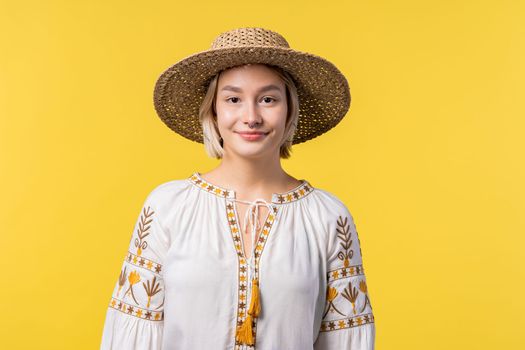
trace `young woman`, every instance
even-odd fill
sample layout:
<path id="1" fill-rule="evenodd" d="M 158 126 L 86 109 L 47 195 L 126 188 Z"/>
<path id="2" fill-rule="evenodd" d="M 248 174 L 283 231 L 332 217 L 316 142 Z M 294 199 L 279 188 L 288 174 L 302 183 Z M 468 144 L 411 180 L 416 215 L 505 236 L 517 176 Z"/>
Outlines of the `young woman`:
<path id="1" fill-rule="evenodd" d="M 290 49 L 285 39 L 278 33 L 260 28 L 240 28 L 221 34 L 214 42 L 211 49 L 188 57 L 172 66 L 161 75 L 155 87 L 155 107 L 162 120 L 173 130 L 191 140 L 204 143 L 208 155 L 221 159 L 220 165 L 208 173 L 193 172 L 188 178 L 173 180 L 159 185 L 147 196 L 134 229 L 126 256 L 108 308 L 103 333 L 101 349 L 180 349 L 339 350 L 374 350 L 375 326 L 363 266 L 359 239 L 352 216 L 345 205 L 333 194 L 312 186 L 306 179 L 296 179 L 283 170 L 279 159 L 289 157 L 292 144 L 304 142 L 325 132 L 337 124 L 349 109 L 350 97 L 347 81 L 335 66 L 323 58 Z"/>

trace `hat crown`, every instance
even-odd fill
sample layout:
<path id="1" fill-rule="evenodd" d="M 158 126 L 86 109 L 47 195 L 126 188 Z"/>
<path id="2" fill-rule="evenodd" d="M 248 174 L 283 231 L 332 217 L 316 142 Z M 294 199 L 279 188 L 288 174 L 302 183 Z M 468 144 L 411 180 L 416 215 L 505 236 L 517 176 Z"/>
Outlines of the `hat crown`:
<path id="1" fill-rule="evenodd" d="M 222 33 L 214 40 L 211 46 L 211 49 L 230 48 L 252 46 L 261 46 L 278 47 L 289 48 L 289 44 L 283 36 L 276 32 L 258 27 L 246 27 L 244 28 L 239 28 Z"/>

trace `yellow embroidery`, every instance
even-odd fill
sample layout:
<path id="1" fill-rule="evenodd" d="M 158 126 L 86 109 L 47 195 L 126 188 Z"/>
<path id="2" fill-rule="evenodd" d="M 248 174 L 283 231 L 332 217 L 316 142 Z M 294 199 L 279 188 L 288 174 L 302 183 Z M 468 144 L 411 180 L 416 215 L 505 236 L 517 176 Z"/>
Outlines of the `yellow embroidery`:
<path id="1" fill-rule="evenodd" d="M 201 178 L 200 177 L 196 172 L 189 177 L 189 181 L 198 187 L 208 192 L 210 192 L 218 196 L 225 198 L 229 198 L 232 196 L 229 191 L 218 186 L 215 186 Z"/>
<path id="2" fill-rule="evenodd" d="M 354 265 L 352 266 L 339 268 L 335 270 L 330 271 L 327 273 L 328 281 L 330 282 L 339 279 L 355 276 L 362 275 L 364 274 L 364 270 L 362 265 Z"/>
<path id="3" fill-rule="evenodd" d="M 140 276 L 137 271 L 132 271 L 129 276 L 128 279 L 130 284 L 132 285 L 139 282 L 140 280 Z"/>
<path id="4" fill-rule="evenodd" d="M 112 298 L 109 304 L 110 307 L 124 313 L 143 319 L 150 320 L 159 321 L 164 319 L 164 311 L 155 312 L 125 303 L 125 302 L 116 298 Z"/>
<path id="5" fill-rule="evenodd" d="M 247 276 L 248 266 L 244 257 L 237 215 L 235 208 L 235 202 L 229 199 L 235 199 L 235 192 L 212 184 L 200 177 L 199 173 L 195 172 L 187 179 L 198 188 L 223 198 L 227 198 L 226 205 L 226 218 L 228 222 L 239 262 L 238 266 L 238 295 L 237 318 L 237 327 L 245 325 L 242 329 L 247 337 L 245 338 L 241 336 L 241 340 L 247 341 L 250 345 L 245 348 L 250 349 L 254 349 L 256 342 L 256 335 L 257 317 L 253 317 L 253 320 L 249 322 L 243 322 L 248 318 L 254 315 L 247 315 L 247 295 L 248 283 L 253 282 L 248 280 Z M 258 241 L 251 244 L 256 244 L 254 254 L 255 265 L 253 278 L 258 280 L 259 261 L 272 226 L 277 216 L 278 208 L 274 207 L 273 212 L 269 212 L 259 236 Z M 306 180 L 302 180 L 302 184 L 292 190 L 285 193 L 277 193 L 272 195 L 272 203 L 282 204 L 291 202 L 300 199 L 313 192 L 314 188 Z M 245 349 L 242 342 L 236 339 L 234 346 L 235 350 Z M 255 298 L 249 301 L 255 306 L 258 300 Z"/>
<path id="6" fill-rule="evenodd" d="M 346 316 L 338 310 L 333 303 L 338 294 L 338 293 L 336 289 L 337 288 L 329 287 L 327 289 L 327 294 L 326 298 L 328 303 L 327 306 L 326 310 L 323 315 L 323 319 L 326 316 L 329 311 L 336 312 L 343 316 Z"/>
<path id="7" fill-rule="evenodd" d="M 322 321 L 320 331 L 323 332 L 331 331 L 335 330 L 355 327 L 374 322 L 374 317 L 372 313 L 362 315 L 353 317 L 330 321 Z"/>
<path id="8" fill-rule="evenodd" d="M 140 267 L 152 272 L 160 275 L 160 274 L 162 270 L 162 265 L 156 262 L 151 260 L 144 257 L 139 257 L 131 252 L 128 251 L 126 259 L 127 262 L 138 267 Z"/>
<path id="9" fill-rule="evenodd" d="M 139 302 L 137 301 L 133 291 L 133 285 L 139 282 L 140 280 L 140 276 L 137 271 L 133 271 L 129 274 L 128 278 L 129 286 L 125 293 L 123 294 L 128 295 L 130 295 L 133 299 L 138 306 L 139 304 Z"/>
<path id="10" fill-rule="evenodd" d="M 243 322 L 251 315 L 247 315 L 248 308 L 246 304 L 247 298 L 248 278 L 247 274 L 248 266 L 241 247 L 240 228 L 239 230 L 235 208 L 234 201 L 228 200 L 226 205 L 227 217 L 233 241 L 237 254 L 239 263 L 238 276 L 238 295 L 237 318 L 237 327 L 252 325 L 252 333 L 246 335 L 252 334 L 253 338 L 248 337 L 249 341 L 253 345 L 247 345 L 247 349 L 254 349 L 254 345 L 256 340 L 256 334 L 257 318 L 255 317 L 247 322 Z M 264 226 L 266 228 L 261 231 L 257 248 L 254 254 L 255 265 L 254 274 L 256 275 L 251 277 L 258 279 L 259 261 L 269 234 L 278 210 L 275 206 L 272 213 L 268 213 Z M 241 350 L 243 343 L 236 338 L 234 349 Z M 254 308 L 257 300 L 253 299 Z M 250 328 L 244 330 L 249 332 Z"/>
<path id="11" fill-rule="evenodd" d="M 368 305 L 372 309 L 368 295 L 368 290 L 364 276 L 364 270 L 362 264 L 356 265 L 349 265 L 354 253 L 352 249 L 352 242 L 350 226 L 350 221 L 348 216 L 343 217 L 339 216 L 337 222 L 337 237 L 340 241 L 340 250 L 337 255 L 338 259 L 342 261 L 342 266 L 327 272 L 327 279 L 328 283 L 327 290 L 327 306 L 323 316 L 323 320 L 321 326 L 321 331 L 329 331 L 359 326 L 365 324 L 374 322 L 374 317 L 372 313 L 362 314 Z M 335 302 L 335 300 L 340 294 L 351 306 L 351 310 L 347 316 L 335 307 L 335 303 L 341 308 L 344 304 Z M 348 282 L 347 287 L 340 292 L 331 283 L 347 278 L 361 276 L 363 276 L 362 280 L 356 279 Z M 330 311 L 338 313 L 347 318 L 333 320 L 329 320 L 327 316 Z M 364 298 L 363 306 L 359 312 L 356 308 L 359 294 L 363 294 Z M 346 312 L 346 308 L 340 309 Z"/>
<path id="12" fill-rule="evenodd" d="M 234 198 L 235 194 L 234 192 L 224 188 L 212 184 L 205 180 L 195 171 L 188 179 L 191 183 L 195 185 L 199 188 L 203 190 L 214 194 L 220 197 L 225 198 Z M 305 196 L 309 193 L 313 191 L 314 189 L 308 181 L 303 180 L 302 184 L 297 187 L 297 188 L 285 193 L 279 194 L 272 198 L 272 202 L 280 204 L 284 203 L 288 203 L 301 198 Z"/>
<path id="13" fill-rule="evenodd" d="M 372 307 L 369 299 L 366 281 L 364 280 L 362 280 L 359 284 L 359 288 L 361 291 L 365 296 L 365 302 L 360 312 L 363 312 L 368 304 L 372 310 Z"/>

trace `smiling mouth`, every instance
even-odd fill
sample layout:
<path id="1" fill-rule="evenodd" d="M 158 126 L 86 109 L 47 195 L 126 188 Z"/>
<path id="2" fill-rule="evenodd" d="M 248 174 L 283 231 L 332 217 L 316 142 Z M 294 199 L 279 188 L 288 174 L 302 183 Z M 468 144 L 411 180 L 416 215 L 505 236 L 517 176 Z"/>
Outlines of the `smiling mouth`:
<path id="1" fill-rule="evenodd" d="M 242 135 L 265 135 L 269 134 L 269 132 L 236 132 Z"/>

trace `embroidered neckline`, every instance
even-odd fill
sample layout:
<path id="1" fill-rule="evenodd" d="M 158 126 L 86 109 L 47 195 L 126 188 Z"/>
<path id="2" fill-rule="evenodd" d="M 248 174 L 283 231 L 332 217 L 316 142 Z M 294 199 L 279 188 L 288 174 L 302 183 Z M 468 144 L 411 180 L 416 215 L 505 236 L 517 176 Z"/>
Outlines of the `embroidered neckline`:
<path id="1" fill-rule="evenodd" d="M 314 188 L 306 179 L 300 179 L 301 184 L 286 192 L 282 193 L 272 193 L 272 203 L 276 204 L 280 204 L 292 202 L 301 199 L 314 190 Z M 203 190 L 223 198 L 236 199 L 236 191 L 213 184 L 202 178 L 200 172 L 195 172 L 187 179 L 199 188 Z"/>

